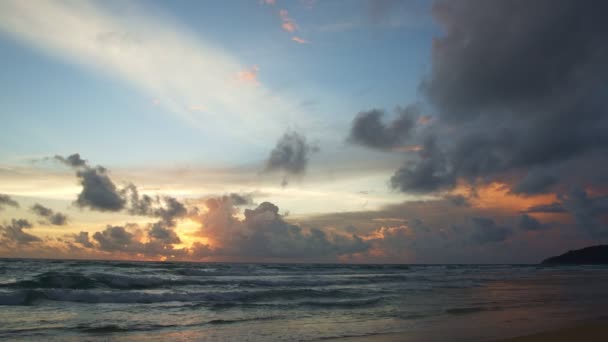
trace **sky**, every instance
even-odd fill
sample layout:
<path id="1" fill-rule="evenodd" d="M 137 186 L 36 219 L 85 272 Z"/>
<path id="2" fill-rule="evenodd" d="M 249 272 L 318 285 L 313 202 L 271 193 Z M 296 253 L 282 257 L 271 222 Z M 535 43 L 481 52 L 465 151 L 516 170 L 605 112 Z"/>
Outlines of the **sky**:
<path id="1" fill-rule="evenodd" d="M 548 0 L 430 1 L 366 0 L 338 1 L 307 0 L 171 1 L 3 1 L 0 7 L 0 257 L 206 261 L 217 262 L 470 263 L 533 263 L 568 250 L 608 242 L 608 121 L 607 4 L 601 1 Z"/>

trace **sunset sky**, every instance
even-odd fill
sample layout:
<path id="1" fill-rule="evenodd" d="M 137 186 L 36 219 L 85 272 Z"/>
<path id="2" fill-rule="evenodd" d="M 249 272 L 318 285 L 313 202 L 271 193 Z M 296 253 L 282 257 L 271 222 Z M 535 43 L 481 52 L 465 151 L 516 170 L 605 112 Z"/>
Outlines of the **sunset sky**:
<path id="1" fill-rule="evenodd" d="M 608 242 L 608 53 L 606 1 L 371 1 L 273 0 L 205 1 L 2 1 L 0 12 L 0 257 L 24 257 L 255 262 L 528 263 L 575 248 Z"/>

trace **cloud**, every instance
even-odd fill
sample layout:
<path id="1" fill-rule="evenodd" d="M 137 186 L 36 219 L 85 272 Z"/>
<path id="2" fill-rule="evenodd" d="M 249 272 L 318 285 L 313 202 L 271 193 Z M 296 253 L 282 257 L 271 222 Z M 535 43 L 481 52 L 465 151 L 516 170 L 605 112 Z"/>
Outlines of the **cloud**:
<path id="1" fill-rule="evenodd" d="M 505 240 L 512 235 L 512 231 L 509 227 L 501 226 L 497 225 L 493 219 L 485 217 L 472 217 L 471 220 L 473 224 L 473 231 L 471 237 L 472 240 L 478 243 L 492 243 L 501 242 Z"/>
<path id="2" fill-rule="evenodd" d="M 77 234 L 74 234 L 73 237 L 74 241 L 82 246 L 86 248 L 93 248 L 94 246 L 89 237 L 89 233 L 85 231 L 82 231 Z"/>
<path id="3" fill-rule="evenodd" d="M 262 4 L 269 5 L 274 5 L 276 4 L 276 0 L 260 0 L 261 5 Z"/>
<path id="4" fill-rule="evenodd" d="M 401 190 L 402 192 L 423 193 L 436 191 L 443 188 L 450 188 L 454 186 L 456 182 L 456 177 L 447 157 L 437 142 L 435 136 L 429 136 L 423 143 L 422 148 L 418 153 L 419 158 L 415 161 L 407 161 L 402 168 L 401 166 L 390 179 L 390 185 L 395 189 Z"/>
<path id="5" fill-rule="evenodd" d="M 233 205 L 238 206 L 250 205 L 254 204 L 252 194 L 244 194 L 232 193 L 228 195 L 231 201 L 232 201 Z"/>
<path id="6" fill-rule="evenodd" d="M 283 9 L 282 8 L 279 12 L 279 16 L 280 16 L 282 22 L 281 26 L 283 30 L 292 33 L 298 30 L 298 28 L 295 22 L 289 15 L 287 10 Z"/>
<path id="7" fill-rule="evenodd" d="M 456 206 L 462 206 L 467 207 L 471 205 L 467 197 L 458 194 L 452 195 L 454 194 L 449 194 L 445 196 L 445 199 L 449 200 L 450 202 Z"/>
<path id="8" fill-rule="evenodd" d="M 65 164 L 66 165 L 75 168 L 84 167 L 88 166 L 86 160 L 82 159 L 78 153 L 76 153 L 65 157 L 57 155 L 53 158 Z"/>
<path id="9" fill-rule="evenodd" d="M 114 226 L 108 225 L 103 231 L 94 233 L 92 237 L 96 244 L 95 248 L 101 251 L 108 252 L 117 252 L 131 254 L 141 254 L 149 256 L 169 256 L 173 255 L 178 256 L 185 254 L 185 250 L 181 249 L 173 249 L 172 243 L 179 243 L 179 239 L 172 231 L 168 231 L 161 227 L 154 225 L 146 231 L 150 241 L 143 243 L 143 237 L 146 233 L 136 225 L 131 224 L 126 226 Z"/>
<path id="10" fill-rule="evenodd" d="M 38 242 L 43 241 L 36 236 L 30 234 L 23 231 L 23 229 L 27 229 L 32 228 L 32 224 L 28 221 L 24 219 L 12 219 L 9 224 L 0 225 L 0 232 L 2 237 L 1 241 L 3 245 L 10 244 L 25 245 L 29 244 L 33 242 Z"/>
<path id="11" fill-rule="evenodd" d="M 275 147 L 270 153 L 270 155 L 266 162 L 265 171 L 269 172 L 278 171 L 283 171 L 286 175 L 300 175 L 305 173 L 307 166 L 310 153 L 319 151 L 318 147 L 308 144 L 304 136 L 296 132 L 287 132 L 279 139 Z M 287 183 L 285 179 L 283 183 Z"/>
<path id="12" fill-rule="evenodd" d="M 101 211 L 116 212 L 125 210 L 130 214 L 161 218 L 165 225 L 172 227 L 176 218 L 184 218 L 187 214 L 187 209 L 183 203 L 171 196 L 158 196 L 152 197 L 146 194 L 140 195 L 138 189 L 133 183 L 119 189 L 109 176 L 106 169 L 101 166 L 92 167 L 82 160 L 77 153 L 66 158 L 56 156 L 56 158 L 77 169 L 76 175 L 82 185 L 82 189 L 75 202 L 78 207 Z M 38 215 L 49 217 L 53 215 L 51 210 L 38 204 L 33 209 Z M 56 222 L 60 221 L 59 215 L 64 216 L 60 214 L 55 214 Z"/>
<path id="13" fill-rule="evenodd" d="M 100 250 L 109 251 L 120 251 L 129 250 L 134 241 L 134 235 L 121 226 L 108 226 L 101 232 L 97 232 L 93 234 L 93 239 L 98 242 Z"/>
<path id="14" fill-rule="evenodd" d="M 603 156 L 608 152 L 608 103 L 600 90 L 608 79 L 608 66 L 603 62 L 608 56 L 608 44 L 604 38 L 608 25 L 601 14 L 608 5 L 602 2 L 585 3 L 573 1 L 538 1 L 533 8 L 517 1 L 490 1 L 489 2 L 465 1 L 437 1 L 431 10 L 444 31 L 433 40 L 430 72 L 420 83 L 421 98 L 438 119 L 417 135 L 411 143 L 423 147 L 416 158 L 408 158 L 391 179 L 391 186 L 404 192 L 438 192 L 452 189 L 460 182 L 475 184 L 512 176 L 514 192 L 524 195 L 544 193 L 576 178 L 588 182 L 605 183 L 605 179 L 597 176 L 594 167 L 576 167 L 582 164 L 604 166 Z M 367 126 L 374 131 L 385 131 L 379 142 L 369 139 L 363 141 L 380 148 L 392 145 L 391 131 L 380 125 L 377 113 Z M 526 175 L 521 179 L 512 174 Z M 382 8 L 389 3 L 377 3 Z"/>
<path id="15" fill-rule="evenodd" d="M 300 44 L 307 44 L 310 42 L 306 40 L 297 36 L 293 36 L 295 37 L 292 37 L 292 41 L 294 41 Z"/>
<path id="16" fill-rule="evenodd" d="M 255 65 L 249 68 L 238 72 L 237 75 L 237 79 L 242 82 L 245 83 L 253 84 L 257 85 L 258 81 L 257 76 L 258 78 L 259 66 Z"/>
<path id="17" fill-rule="evenodd" d="M 529 231 L 545 229 L 549 227 L 548 226 L 543 224 L 532 216 L 525 214 L 524 214 L 520 216 L 519 223 L 519 227 L 520 229 Z"/>
<path id="18" fill-rule="evenodd" d="M 174 24 L 176 20 L 161 15 L 156 11 L 136 5 L 118 10 L 105 2 L 81 1 L 74 3 L 59 1 L 38 1 L 34 3 L 9 0 L 0 2 L 0 32 L 27 44 L 53 57 L 83 66 L 106 77 L 115 77 L 133 86 L 148 98 L 156 99 L 159 106 L 194 127 L 210 134 L 219 130 L 235 139 L 255 139 L 281 131 L 281 120 L 285 118 L 285 112 L 297 102 L 285 97 L 278 96 L 263 86 L 244 88 L 234 81 L 234 76 L 242 68 L 243 62 L 222 47 Z M 247 136 L 234 131 L 233 122 L 240 122 L 249 127 Z M 203 112 L 187 110 L 192 103 L 204 103 L 207 110 Z"/>
<path id="19" fill-rule="evenodd" d="M 543 204 L 531 206 L 525 211 L 528 213 L 564 213 L 567 211 L 566 210 L 561 203 L 557 202 L 552 202 L 554 203 L 547 204 Z"/>
<path id="20" fill-rule="evenodd" d="M 17 208 L 19 208 L 19 203 L 14 200 L 9 196 L 4 194 L 0 194 L 0 210 L 2 210 L 4 206 L 11 206 Z"/>
<path id="21" fill-rule="evenodd" d="M 236 211 L 231 202 L 224 199 L 219 198 L 207 200 L 207 211 L 198 218 L 202 225 L 200 234 L 212 239 L 217 247 L 208 251 L 212 255 L 266 258 L 312 259 L 335 258 L 339 256 L 362 253 L 368 250 L 369 244 L 356 235 L 342 235 L 330 234 L 318 228 L 313 228 L 306 230 L 299 226 L 285 221 L 277 206 L 269 202 L 265 202 L 253 209 L 246 209 L 242 220 L 235 217 Z"/>
<path id="22" fill-rule="evenodd" d="M 553 185 L 557 184 L 559 180 L 555 175 L 535 169 L 528 173 L 520 182 L 513 187 L 512 192 L 519 194 L 538 194 L 545 193 L 549 191 Z"/>
<path id="23" fill-rule="evenodd" d="M 416 124 L 418 113 L 418 109 L 414 106 L 410 106 L 404 109 L 397 107 L 397 117 L 391 122 L 387 124 L 381 121 L 385 113 L 381 110 L 375 109 L 358 113 L 352 123 L 349 136 L 347 140 L 353 143 L 372 148 L 384 150 L 388 150 L 398 147 L 412 138 L 411 133 Z"/>
<path id="24" fill-rule="evenodd" d="M 106 169 L 100 166 L 93 168 L 88 167 L 82 170 L 78 170 L 76 175 L 79 179 L 82 186 L 82 190 L 75 203 L 78 207 L 101 211 L 105 211 L 116 212 L 124 209 L 126 202 L 116 186 L 107 174 Z"/>
<path id="25" fill-rule="evenodd" d="M 61 225 L 66 225 L 68 220 L 67 216 L 59 212 L 55 213 L 52 209 L 45 207 L 38 203 L 36 203 L 30 208 L 34 213 L 39 216 L 46 219 L 49 224 L 63 226 Z"/>
<path id="26" fill-rule="evenodd" d="M 120 194 L 126 203 L 125 207 L 130 214 L 153 217 L 159 217 L 166 225 L 171 227 L 175 225 L 175 220 L 177 219 L 187 217 L 188 211 L 184 203 L 173 197 L 164 195 L 153 197 L 145 194 L 140 195 L 137 187 L 133 184 L 130 184 L 120 191 Z"/>
<path id="27" fill-rule="evenodd" d="M 190 108 L 191 111 L 204 111 L 207 109 L 204 106 L 200 105 L 191 105 Z"/>
<path id="28" fill-rule="evenodd" d="M 82 159 L 77 152 L 67 157 L 57 156 L 53 158 L 76 170 L 76 175 L 80 182 L 82 189 L 74 203 L 81 208 L 88 208 L 94 210 L 116 212 L 124 209 L 126 202 L 124 195 L 116 186 L 107 173 L 107 170 L 101 166 L 91 167 L 86 160 Z M 51 210 L 38 205 L 31 209 L 39 215 L 44 216 Z"/>
<path id="29" fill-rule="evenodd" d="M 579 227 L 588 234 L 591 238 L 604 238 L 608 236 L 608 227 L 602 219 L 602 216 L 608 214 L 608 196 L 599 196 L 591 197 L 585 190 L 576 188 L 565 195 L 561 196 L 562 203 L 565 209 L 571 213 Z"/>
<path id="30" fill-rule="evenodd" d="M 194 260 L 211 257 L 233 260 L 242 260 L 246 258 L 258 260 L 336 260 L 340 257 L 366 253 L 371 245 L 356 234 L 338 234 L 315 228 L 304 228 L 296 224 L 288 223 L 279 212 L 279 208 L 270 202 L 265 202 L 252 209 L 246 209 L 242 215 L 234 202 L 234 196 L 223 196 L 206 199 L 203 210 L 190 213 L 190 219 L 200 223 L 201 227 L 197 235 L 206 239 L 210 243 L 204 243 L 196 240 L 183 248 L 175 248 L 175 245 L 185 242 L 165 220 L 143 226 L 138 224 L 108 225 L 103 230 L 93 233 L 91 237 L 84 231 L 71 236 L 74 245 L 90 249 L 94 252 L 109 253 L 115 256 L 134 256 L 161 257 Z"/>
<path id="31" fill-rule="evenodd" d="M 161 241 L 165 244 L 177 244 L 181 243 L 181 240 L 174 230 L 167 227 L 167 223 L 163 221 L 160 221 L 153 224 L 152 225 L 148 233 L 149 237 L 153 239 Z"/>

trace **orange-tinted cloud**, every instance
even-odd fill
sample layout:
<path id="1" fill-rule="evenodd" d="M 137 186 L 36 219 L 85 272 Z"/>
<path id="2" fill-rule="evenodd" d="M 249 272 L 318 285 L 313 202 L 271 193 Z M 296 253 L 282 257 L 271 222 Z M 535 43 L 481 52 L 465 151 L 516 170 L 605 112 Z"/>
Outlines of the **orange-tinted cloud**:
<path id="1" fill-rule="evenodd" d="M 253 66 L 245 70 L 241 71 L 237 73 L 237 79 L 242 82 L 254 84 L 258 84 L 257 75 L 258 77 L 259 67 L 256 65 Z"/>
<path id="2" fill-rule="evenodd" d="M 204 106 L 200 105 L 193 105 L 188 108 L 192 111 L 204 111 L 207 109 Z"/>
<path id="3" fill-rule="evenodd" d="M 474 207 L 486 209 L 494 209 L 502 211 L 518 212 L 522 212 L 533 206 L 554 202 L 558 199 L 555 194 L 542 194 L 530 196 L 520 196 L 512 193 L 508 184 L 499 182 L 493 182 L 486 185 L 479 185 L 473 190 L 470 185 L 462 184 L 458 186 L 453 192 L 455 194 L 464 195 Z"/>
<path id="4" fill-rule="evenodd" d="M 417 121 L 417 124 L 422 125 L 426 125 L 435 120 L 430 116 L 422 115 L 424 116 L 420 116 Z"/>
<path id="5" fill-rule="evenodd" d="M 410 145 L 408 146 L 399 146 L 392 149 L 393 151 L 400 152 L 417 152 L 423 150 L 423 146 L 419 145 Z"/>

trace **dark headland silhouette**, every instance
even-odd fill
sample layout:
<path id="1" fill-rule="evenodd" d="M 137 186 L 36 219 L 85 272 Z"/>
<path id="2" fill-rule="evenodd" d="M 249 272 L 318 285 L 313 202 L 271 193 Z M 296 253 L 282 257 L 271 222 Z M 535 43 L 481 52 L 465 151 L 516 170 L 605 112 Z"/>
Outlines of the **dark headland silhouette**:
<path id="1" fill-rule="evenodd" d="M 558 256 L 553 256 L 542 261 L 543 264 L 608 264 L 608 245 L 599 245 L 595 246 L 592 246 L 576 250 L 572 250 Z"/>

